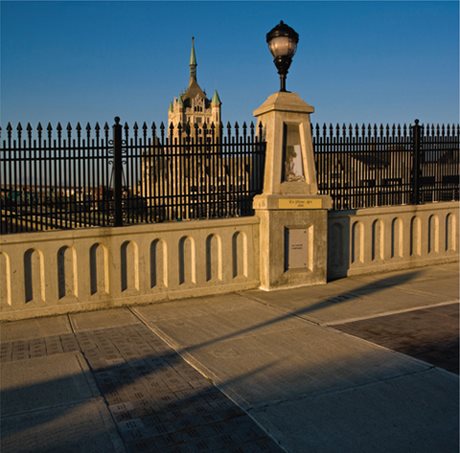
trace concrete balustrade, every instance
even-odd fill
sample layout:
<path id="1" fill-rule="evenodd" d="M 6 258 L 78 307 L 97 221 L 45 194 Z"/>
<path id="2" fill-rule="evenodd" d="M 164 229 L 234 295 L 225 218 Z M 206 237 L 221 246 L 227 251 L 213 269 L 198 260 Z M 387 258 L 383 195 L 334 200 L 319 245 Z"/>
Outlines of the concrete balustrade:
<path id="1" fill-rule="evenodd" d="M 258 217 L 146 225 L 117 228 L 102 228 L 7 235 L 1 236 L 0 259 L 0 320 L 9 320 L 130 304 L 157 302 L 180 298 L 222 293 L 259 287 L 260 280 L 259 254 L 260 221 Z M 403 206 L 372 208 L 350 211 L 329 211 L 328 216 L 328 279 L 353 275 L 395 270 L 458 260 L 458 237 L 459 207 L 457 201 L 413 206 Z"/>
<path id="2" fill-rule="evenodd" d="M 328 219 L 328 278 L 335 278 L 352 275 L 393 270 L 454 261 L 458 261 L 458 227 L 459 207 L 458 202 L 443 202 L 414 206 L 402 206 L 370 208 L 353 211 L 330 211 Z"/>
<path id="3" fill-rule="evenodd" d="M 163 301 L 169 299 L 235 291 L 257 287 L 259 283 L 259 220 L 255 217 L 247 218 L 146 225 L 117 228 L 101 228 L 67 231 L 55 231 L 6 235 L 1 238 L 0 259 L 0 289 L 1 319 L 15 319 L 137 303 Z"/>

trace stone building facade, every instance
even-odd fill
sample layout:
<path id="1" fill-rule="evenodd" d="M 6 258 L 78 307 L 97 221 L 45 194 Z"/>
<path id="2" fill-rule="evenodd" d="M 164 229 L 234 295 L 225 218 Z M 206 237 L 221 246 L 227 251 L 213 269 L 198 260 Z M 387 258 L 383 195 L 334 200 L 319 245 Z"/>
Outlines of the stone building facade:
<path id="1" fill-rule="evenodd" d="M 194 38 L 192 38 L 192 43 L 189 66 L 190 70 L 189 83 L 187 89 L 180 94 L 170 104 L 168 112 L 168 124 L 173 125 L 174 129 L 173 136 L 177 137 L 177 127 L 180 123 L 184 132 L 186 124 L 190 125 L 192 134 L 195 134 L 195 124 L 201 129 L 205 123 L 208 130 L 214 123 L 217 135 L 221 121 L 221 102 L 217 90 L 215 90 L 212 99 L 207 98 L 206 92 L 199 86 L 197 79 L 197 62 L 194 44 Z"/>

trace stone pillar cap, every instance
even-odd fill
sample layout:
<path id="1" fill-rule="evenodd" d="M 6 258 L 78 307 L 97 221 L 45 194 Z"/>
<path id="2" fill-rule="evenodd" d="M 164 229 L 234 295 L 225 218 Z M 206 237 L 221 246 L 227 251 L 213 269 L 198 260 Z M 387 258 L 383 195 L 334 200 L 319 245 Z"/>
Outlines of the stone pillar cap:
<path id="1" fill-rule="evenodd" d="M 271 111 L 279 111 L 301 113 L 314 113 L 314 107 L 302 100 L 298 94 L 291 92 L 276 92 L 268 97 L 263 104 L 252 113 L 256 117 Z"/>

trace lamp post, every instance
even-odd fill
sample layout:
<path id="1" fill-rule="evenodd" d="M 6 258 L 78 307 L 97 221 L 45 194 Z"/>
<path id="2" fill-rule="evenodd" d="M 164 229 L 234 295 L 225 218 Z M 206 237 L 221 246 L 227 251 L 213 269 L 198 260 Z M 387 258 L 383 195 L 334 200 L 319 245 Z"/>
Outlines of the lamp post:
<path id="1" fill-rule="evenodd" d="M 299 40 L 299 35 L 289 26 L 281 22 L 266 34 L 266 40 L 273 57 L 280 76 L 280 91 L 271 94 L 253 113 L 259 125 L 263 124 L 265 147 L 265 158 L 263 192 L 253 198 L 253 207 L 256 215 L 259 219 L 259 249 L 265 252 L 259 254 L 259 279 L 261 288 L 267 290 L 278 288 L 327 283 L 327 268 L 328 210 L 333 206 L 329 195 L 318 195 L 318 189 L 310 117 L 314 110 L 313 106 L 309 105 L 295 93 L 286 91 L 286 77 Z"/>
<path id="2" fill-rule="evenodd" d="M 267 33 L 266 38 L 270 51 L 274 58 L 274 63 L 278 70 L 278 74 L 280 75 L 280 92 L 286 92 L 286 77 L 294 55 L 296 51 L 299 36 L 297 32 L 282 21 L 280 23 L 269 32 Z"/>

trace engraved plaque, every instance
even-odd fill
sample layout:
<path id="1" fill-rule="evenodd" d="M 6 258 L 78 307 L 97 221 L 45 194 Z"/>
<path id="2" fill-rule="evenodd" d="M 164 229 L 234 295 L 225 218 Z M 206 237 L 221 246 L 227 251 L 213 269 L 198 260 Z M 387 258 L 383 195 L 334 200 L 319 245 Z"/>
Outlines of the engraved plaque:
<path id="1" fill-rule="evenodd" d="M 292 269 L 304 269 L 308 267 L 307 260 L 308 262 L 308 257 L 307 242 L 308 236 L 306 228 L 287 228 L 286 231 L 286 250 L 286 266 L 287 270 Z"/>
<path id="2" fill-rule="evenodd" d="M 322 209 L 322 200 L 319 198 L 283 198 L 278 200 L 278 205 L 279 209 Z"/>

